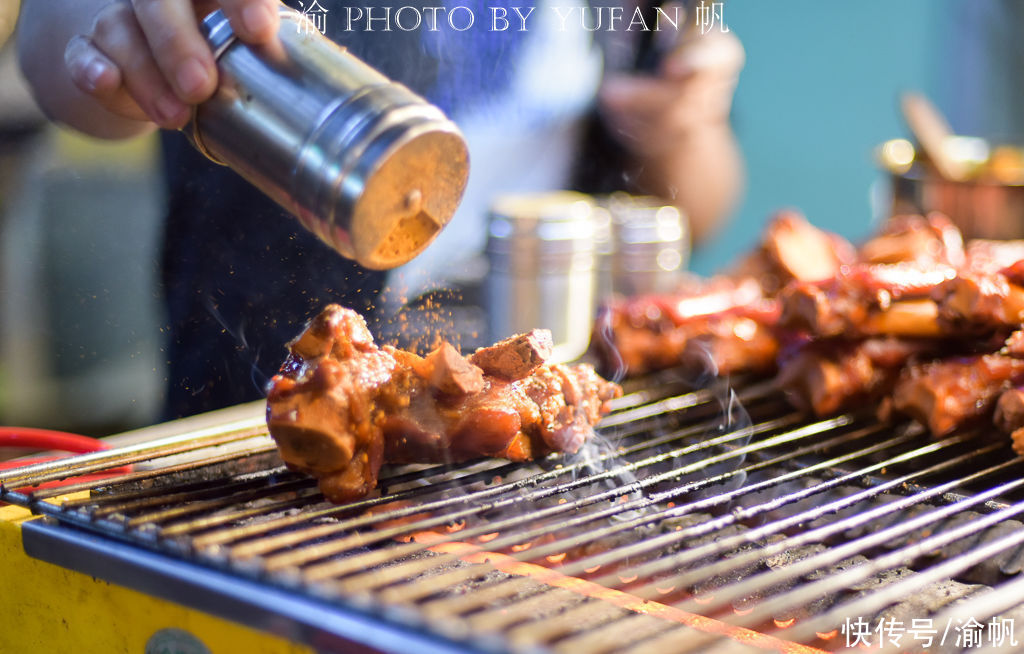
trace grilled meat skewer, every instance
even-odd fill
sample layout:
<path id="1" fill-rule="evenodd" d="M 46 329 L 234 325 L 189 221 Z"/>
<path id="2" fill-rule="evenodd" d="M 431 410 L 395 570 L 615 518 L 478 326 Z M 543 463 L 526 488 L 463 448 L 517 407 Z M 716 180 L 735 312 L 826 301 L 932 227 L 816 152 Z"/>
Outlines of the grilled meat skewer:
<path id="1" fill-rule="evenodd" d="M 529 461 L 552 452 L 576 452 L 592 433 L 592 427 L 608 409 L 607 401 L 622 394 L 619 387 L 599 377 L 589 365 L 551 365 L 543 362 L 551 350 L 550 334 L 539 329 L 480 350 L 467 360 L 447 343 L 425 357 L 387 346 L 377 347 L 363 319 L 356 312 L 329 304 L 289 346 L 290 354 L 268 390 L 267 423 L 286 464 L 318 478 L 321 490 L 331 502 L 347 502 L 372 492 L 382 463 L 422 463 L 460 461 L 487 456 Z"/>

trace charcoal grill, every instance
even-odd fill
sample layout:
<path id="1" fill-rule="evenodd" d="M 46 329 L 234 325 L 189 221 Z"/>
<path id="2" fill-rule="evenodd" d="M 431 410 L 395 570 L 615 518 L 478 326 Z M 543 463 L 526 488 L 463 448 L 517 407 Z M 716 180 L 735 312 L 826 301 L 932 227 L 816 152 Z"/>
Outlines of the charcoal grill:
<path id="1" fill-rule="evenodd" d="M 767 382 L 743 381 L 736 396 L 721 383 L 697 390 L 668 374 L 628 388 L 598 430 L 600 445 L 581 455 L 524 463 L 484 460 L 458 464 L 394 467 L 382 475 L 380 496 L 341 506 L 326 504 L 312 480 L 284 468 L 255 406 L 251 417 L 58 461 L 3 472 L 0 498 L 45 517 L 22 527 L 25 550 L 32 556 L 276 633 L 321 651 L 554 652 L 810 652 L 868 645 L 890 651 L 1024 651 L 1024 460 L 1013 455 L 1004 438 L 983 429 L 932 440 L 914 423 L 884 424 L 856 412 L 814 421 L 791 410 Z M 33 491 L 40 484 L 130 464 L 135 470 L 117 478 Z"/>

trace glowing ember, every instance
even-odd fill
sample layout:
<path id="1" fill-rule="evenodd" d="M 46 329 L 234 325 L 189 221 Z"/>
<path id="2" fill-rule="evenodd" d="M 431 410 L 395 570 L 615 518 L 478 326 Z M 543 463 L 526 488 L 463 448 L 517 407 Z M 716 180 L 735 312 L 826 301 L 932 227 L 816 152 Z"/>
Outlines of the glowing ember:
<path id="1" fill-rule="evenodd" d="M 787 620 L 782 620 L 774 619 L 773 621 L 776 626 L 781 629 L 787 628 L 795 622 L 795 618 L 791 618 Z"/>
<path id="2" fill-rule="evenodd" d="M 585 568 L 584 571 L 589 574 L 593 573 L 599 570 L 602 566 L 600 564 L 589 568 Z"/>
<path id="3" fill-rule="evenodd" d="M 736 614 L 742 616 L 750 614 L 753 610 L 753 607 L 745 609 L 734 608 L 735 615 Z"/>
<path id="4" fill-rule="evenodd" d="M 824 633 L 820 632 L 816 632 L 817 637 L 823 640 L 830 640 L 838 635 L 838 630 L 834 630 Z"/>
<path id="5" fill-rule="evenodd" d="M 480 542 L 485 543 L 495 539 L 499 536 L 499 532 L 495 532 L 487 534 L 481 535 L 476 539 Z"/>
<path id="6" fill-rule="evenodd" d="M 656 591 L 661 594 L 669 594 L 675 590 L 675 586 L 669 586 L 667 587 L 656 587 Z"/>
<path id="7" fill-rule="evenodd" d="M 456 523 L 450 524 L 446 526 L 447 533 L 453 533 L 462 530 L 466 525 L 465 519 L 461 521 Z"/>
<path id="8" fill-rule="evenodd" d="M 777 638 L 748 629 L 730 625 L 715 619 L 683 611 L 677 608 L 606 587 L 575 577 L 571 577 L 545 567 L 520 561 L 503 554 L 482 551 L 469 543 L 448 541 L 434 544 L 428 548 L 432 551 L 456 556 L 468 563 L 489 563 L 498 570 L 507 574 L 527 577 L 555 588 L 559 588 L 587 597 L 604 601 L 612 605 L 641 614 L 686 625 L 697 630 L 727 637 L 739 643 L 776 651 L 782 654 L 823 654 L 822 650 Z M 420 536 L 438 537 L 431 532 L 413 534 L 413 539 L 420 543 Z"/>
<path id="9" fill-rule="evenodd" d="M 619 575 L 619 578 L 622 583 L 626 584 L 630 583 L 634 581 L 639 577 L 635 574 L 631 576 L 627 576 Z"/>
<path id="10" fill-rule="evenodd" d="M 568 553 L 561 553 L 559 554 L 551 555 L 546 557 L 546 560 L 553 564 L 557 564 L 562 562 L 566 557 Z"/>
<path id="11" fill-rule="evenodd" d="M 532 542 L 522 544 L 512 545 L 511 548 L 513 552 L 521 552 L 527 550 L 532 546 Z"/>
<path id="12" fill-rule="evenodd" d="M 694 596 L 692 600 L 700 604 L 711 604 L 714 600 L 714 595 L 706 595 L 704 596 Z"/>

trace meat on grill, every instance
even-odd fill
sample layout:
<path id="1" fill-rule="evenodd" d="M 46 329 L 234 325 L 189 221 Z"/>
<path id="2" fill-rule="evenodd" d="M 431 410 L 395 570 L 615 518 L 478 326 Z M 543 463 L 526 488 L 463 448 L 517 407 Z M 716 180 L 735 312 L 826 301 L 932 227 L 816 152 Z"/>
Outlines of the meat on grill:
<path id="1" fill-rule="evenodd" d="M 894 217 L 856 251 L 841 239 L 813 227 L 797 214 L 783 211 L 770 222 L 759 247 L 729 274 L 705 283 L 690 282 L 675 295 L 617 299 L 607 306 L 595 329 L 593 348 L 607 368 L 634 374 L 679 365 L 697 343 L 715 359 L 721 372 L 779 370 L 774 380 L 796 406 L 820 416 L 881 400 L 884 415 L 905 414 L 919 420 L 937 436 L 994 413 L 1001 428 L 1012 434 L 1017 447 L 1024 453 L 1024 331 L 1005 336 L 1024 325 L 1024 241 L 964 241 L 956 227 L 942 214 Z"/>
<path id="2" fill-rule="evenodd" d="M 924 264 L 942 264 L 960 268 L 964 263 L 966 256 L 964 243 L 959 229 L 943 214 L 932 212 L 928 216 L 910 215 L 900 215 L 890 218 L 882 227 L 878 234 L 861 245 L 858 251 L 858 258 L 861 262 L 876 264 L 909 263 Z"/>
<path id="3" fill-rule="evenodd" d="M 1024 360 L 998 353 L 946 359 L 909 366 L 903 370 L 891 396 L 893 409 L 909 415 L 928 427 L 934 436 L 942 436 L 968 423 L 989 416 L 1002 392 L 1019 383 L 1024 382 Z"/>
<path id="4" fill-rule="evenodd" d="M 673 296 L 645 296 L 613 299 L 600 311 L 591 340 L 591 349 L 598 357 L 605 373 L 637 375 L 687 364 L 693 356 L 702 367 L 709 356 L 714 361 L 719 374 L 727 374 L 735 370 L 771 371 L 774 367 L 779 344 L 771 328 L 776 319 L 776 303 L 763 297 L 760 285 L 752 278 L 731 279 L 722 277 L 703 284 L 695 284 Z"/>
<path id="5" fill-rule="evenodd" d="M 932 294 L 939 307 L 939 316 L 947 331 L 983 331 L 996 327 L 1008 327 L 1022 324 L 1024 318 L 1024 260 L 998 271 L 963 270 L 955 277 L 940 285 Z"/>
<path id="6" fill-rule="evenodd" d="M 622 394 L 620 387 L 601 378 L 586 364 L 570 366 L 543 363 L 552 348 L 550 334 L 540 329 L 477 351 L 468 360 L 447 343 L 425 357 L 387 346 L 377 347 L 363 319 L 356 312 L 329 304 L 289 346 L 290 354 L 269 385 L 267 405 L 268 427 L 286 464 L 318 478 L 321 490 L 331 502 L 347 502 L 364 496 L 374 489 L 382 463 L 421 463 L 459 461 L 488 456 L 519 460 L 531 460 L 553 452 L 576 452 L 592 432 L 592 427 L 608 409 L 607 401 Z"/>
<path id="7" fill-rule="evenodd" d="M 775 328 L 779 313 L 775 295 L 780 288 L 791 281 L 814 283 L 831 279 L 842 267 L 855 261 L 854 247 L 840 237 L 816 228 L 796 211 L 784 211 L 775 215 L 766 228 L 759 248 L 727 274 L 706 281 L 689 279 L 673 294 L 612 299 L 602 308 L 591 341 L 592 350 L 606 373 L 635 375 L 686 364 L 692 353 L 703 368 L 709 356 L 720 375 L 740 370 L 763 372 L 773 371 L 780 342 Z"/>
<path id="8" fill-rule="evenodd" d="M 795 406 L 819 416 L 824 416 L 848 409 L 891 393 L 899 376 L 901 368 L 915 357 L 933 355 L 940 349 L 937 342 L 925 339 L 904 339 L 892 337 L 881 337 L 858 341 L 808 341 L 789 353 L 781 363 L 776 383 L 787 395 Z"/>
<path id="9" fill-rule="evenodd" d="M 815 337 L 826 338 L 838 336 L 865 337 L 885 335 L 913 337 L 932 337 L 942 333 L 937 321 L 939 309 L 930 296 L 940 285 L 956 277 L 957 269 L 945 264 L 896 263 L 892 264 L 856 264 L 848 267 L 824 283 L 792 283 L 780 292 L 780 327 L 808 333 Z"/>

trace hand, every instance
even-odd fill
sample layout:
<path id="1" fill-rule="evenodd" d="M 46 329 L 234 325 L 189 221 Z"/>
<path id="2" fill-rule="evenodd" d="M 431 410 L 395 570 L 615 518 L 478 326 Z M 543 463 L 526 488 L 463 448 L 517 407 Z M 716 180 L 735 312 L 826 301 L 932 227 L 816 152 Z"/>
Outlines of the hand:
<path id="1" fill-rule="evenodd" d="M 679 139 L 696 130 L 718 125 L 726 125 L 737 80 L 745 60 L 744 48 L 733 34 L 714 31 L 703 35 L 693 35 L 663 60 L 657 76 L 611 75 L 604 80 L 599 97 L 602 114 L 608 126 L 624 145 L 638 155 L 645 156 L 675 146 Z"/>
<path id="2" fill-rule="evenodd" d="M 131 0 L 111 0 L 98 11 L 89 32 L 71 37 L 65 50 L 64 63 L 76 87 L 96 100 L 111 113 L 134 120 L 154 122 L 162 128 L 178 129 L 190 119 L 189 105 L 200 103 L 212 95 L 217 85 L 217 71 L 213 54 L 198 29 L 198 19 L 219 7 L 223 10 L 237 35 L 244 41 L 255 44 L 267 42 L 277 34 L 278 20 L 278 0 Z"/>

